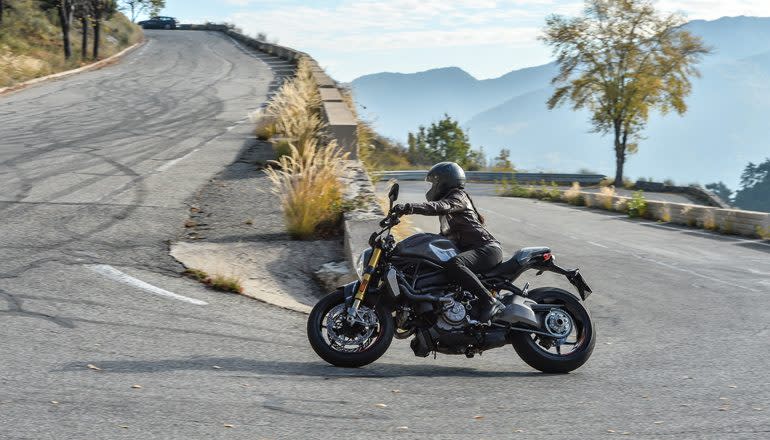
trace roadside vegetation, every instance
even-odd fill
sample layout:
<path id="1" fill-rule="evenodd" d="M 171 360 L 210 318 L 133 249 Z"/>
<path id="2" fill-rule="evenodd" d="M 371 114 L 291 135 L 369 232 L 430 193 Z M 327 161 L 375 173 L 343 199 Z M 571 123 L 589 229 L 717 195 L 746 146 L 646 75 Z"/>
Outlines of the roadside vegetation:
<path id="1" fill-rule="evenodd" d="M 210 275 L 204 271 L 197 269 L 186 269 L 183 273 L 184 275 L 194 279 L 203 284 L 215 290 L 240 294 L 243 293 L 243 288 L 240 279 L 237 277 L 218 274 Z"/>
<path id="2" fill-rule="evenodd" d="M 338 228 L 344 211 L 343 190 L 337 177 L 342 174 L 347 154 L 342 152 L 335 141 L 328 139 L 321 116 L 320 97 L 312 75 L 309 60 L 300 59 L 295 77 L 285 82 L 263 111 L 251 116 L 257 123 L 257 137 L 264 139 L 270 139 L 273 143 L 277 158 L 265 171 L 273 185 L 273 190 L 280 198 L 288 232 L 294 239 L 309 239 L 334 234 Z"/>
<path id="3" fill-rule="evenodd" d="M 767 158 L 764 162 L 757 164 L 750 162 L 745 168 L 741 176 L 740 188 L 734 192 L 727 187 L 723 182 L 719 182 L 706 185 L 706 189 L 709 189 L 726 202 L 745 210 L 749 210 L 765 212 L 770 212 L 770 158 Z"/>
<path id="4" fill-rule="evenodd" d="M 83 66 L 96 60 L 110 56 L 141 40 L 143 31 L 117 10 L 117 2 L 108 0 L 3 0 L 0 27 L 0 88 L 7 87 L 35 78 Z"/>

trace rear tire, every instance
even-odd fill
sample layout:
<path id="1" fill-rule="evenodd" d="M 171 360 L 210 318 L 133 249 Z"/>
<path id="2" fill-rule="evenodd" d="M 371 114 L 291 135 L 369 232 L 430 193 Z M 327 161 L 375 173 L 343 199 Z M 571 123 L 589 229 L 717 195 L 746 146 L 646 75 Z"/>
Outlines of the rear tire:
<path id="1" fill-rule="evenodd" d="M 335 350 L 331 345 L 331 341 L 323 334 L 322 327 L 326 325 L 326 318 L 328 313 L 341 304 L 345 307 L 345 299 L 343 291 L 339 290 L 326 296 L 314 306 L 309 316 L 307 326 L 308 339 L 315 352 L 323 359 L 329 363 L 338 367 L 355 368 L 370 364 L 382 356 L 389 347 L 392 341 L 394 333 L 394 323 L 391 314 L 383 307 L 379 305 L 374 308 L 377 320 L 376 339 L 361 352 L 346 352 Z"/>
<path id="2" fill-rule="evenodd" d="M 540 304 L 560 304 L 571 316 L 577 329 L 579 343 L 572 352 L 565 355 L 559 355 L 548 352 L 533 338 L 531 333 L 521 332 L 514 332 L 511 336 L 512 345 L 522 360 L 533 368 L 545 373 L 560 374 L 567 373 L 580 367 L 588 360 L 592 353 L 596 342 L 596 330 L 589 313 L 582 304 L 575 296 L 564 290 L 556 288 L 541 288 L 530 291 L 528 297 Z"/>

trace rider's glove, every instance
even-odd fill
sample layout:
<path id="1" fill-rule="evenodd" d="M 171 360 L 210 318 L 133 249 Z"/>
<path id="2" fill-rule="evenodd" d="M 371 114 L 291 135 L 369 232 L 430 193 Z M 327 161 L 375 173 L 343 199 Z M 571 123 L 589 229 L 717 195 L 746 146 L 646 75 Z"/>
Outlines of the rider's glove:
<path id="1" fill-rule="evenodd" d="M 407 203 L 405 204 L 398 204 L 393 207 L 393 212 L 399 216 L 411 214 L 413 213 L 413 210 L 411 204 Z"/>

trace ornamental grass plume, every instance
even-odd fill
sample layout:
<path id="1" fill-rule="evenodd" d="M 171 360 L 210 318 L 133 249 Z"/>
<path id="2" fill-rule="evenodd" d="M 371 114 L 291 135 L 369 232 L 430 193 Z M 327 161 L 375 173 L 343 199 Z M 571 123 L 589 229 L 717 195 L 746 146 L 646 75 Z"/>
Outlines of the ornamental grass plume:
<path id="1" fill-rule="evenodd" d="M 342 173 L 348 154 L 342 153 L 335 140 L 319 147 L 316 140 L 312 139 L 306 141 L 302 148 L 297 148 L 294 144 L 290 144 L 290 153 L 281 157 L 274 162 L 275 166 L 265 170 L 273 185 L 273 190 L 280 198 L 289 233 L 293 238 L 306 239 L 314 237 L 320 227 L 337 224 L 342 213 L 342 189 L 338 177 Z"/>

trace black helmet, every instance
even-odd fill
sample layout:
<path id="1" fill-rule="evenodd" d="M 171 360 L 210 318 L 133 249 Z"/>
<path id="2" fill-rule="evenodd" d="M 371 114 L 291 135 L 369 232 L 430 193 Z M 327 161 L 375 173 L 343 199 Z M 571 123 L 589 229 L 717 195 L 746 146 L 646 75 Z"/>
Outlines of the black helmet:
<path id="1" fill-rule="evenodd" d="M 458 188 L 464 188 L 466 180 L 464 170 L 457 164 L 453 162 L 440 162 L 432 167 L 429 171 L 425 180 L 431 183 L 431 187 L 426 194 L 427 201 L 437 201 L 444 197 L 451 189 Z"/>

